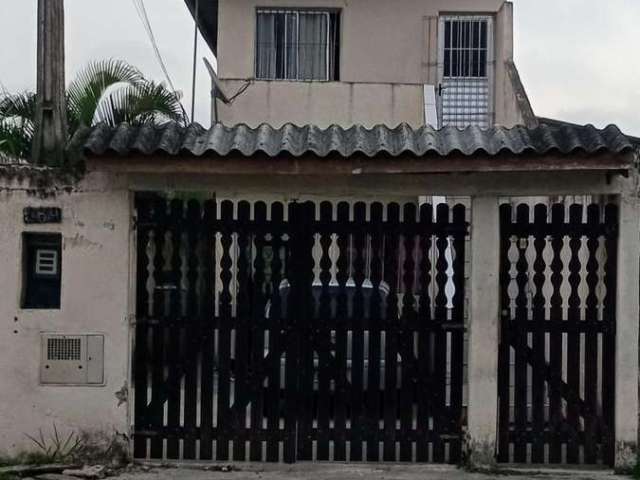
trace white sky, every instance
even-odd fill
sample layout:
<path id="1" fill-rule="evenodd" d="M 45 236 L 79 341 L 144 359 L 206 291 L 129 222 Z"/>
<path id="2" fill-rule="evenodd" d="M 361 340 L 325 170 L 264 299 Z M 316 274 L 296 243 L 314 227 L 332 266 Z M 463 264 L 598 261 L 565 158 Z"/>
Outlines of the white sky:
<path id="1" fill-rule="evenodd" d="M 515 27 L 516 61 L 536 114 L 584 124 L 593 123 L 600 128 L 614 122 L 627 133 L 640 135 L 640 0 L 515 0 Z M 162 73 L 131 0 L 66 0 L 67 81 L 91 59 L 122 58 L 136 66 L 151 79 L 163 80 Z M 33 89 L 35 82 L 35 43 L 36 0 L 0 0 L 0 86 L 10 91 Z M 184 92 L 184 106 L 189 110 L 190 104 L 193 22 L 183 0 L 145 0 L 158 43 L 176 88 Z M 200 60 L 195 120 L 209 125 L 209 82 L 207 73 Z M 205 43 L 200 41 L 200 53 L 212 57 Z"/>

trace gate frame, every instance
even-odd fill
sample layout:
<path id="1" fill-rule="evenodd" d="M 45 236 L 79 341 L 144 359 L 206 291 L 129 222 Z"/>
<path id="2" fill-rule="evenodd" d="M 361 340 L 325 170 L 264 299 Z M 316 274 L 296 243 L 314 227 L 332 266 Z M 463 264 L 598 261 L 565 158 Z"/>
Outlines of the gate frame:
<path id="1" fill-rule="evenodd" d="M 260 198 L 301 199 L 312 196 L 360 200 L 428 195 L 472 197 L 471 230 L 470 328 L 468 429 L 466 437 L 467 460 L 475 466 L 495 466 L 497 432 L 497 347 L 499 343 L 499 297 L 487 286 L 499 284 L 499 198 L 509 196 L 609 195 L 619 206 L 620 221 L 618 266 L 615 423 L 616 437 L 615 468 L 622 472 L 636 464 L 638 424 L 627 419 L 638 417 L 638 319 L 640 315 L 640 292 L 638 288 L 640 248 L 640 203 L 638 199 L 638 175 L 634 165 L 638 154 L 627 150 L 621 152 L 598 152 L 590 155 L 579 151 L 564 155 L 523 153 L 502 155 L 496 158 L 453 154 L 444 158 L 418 159 L 408 157 L 367 159 L 359 158 L 321 158 L 310 156 L 303 162 L 298 159 L 284 158 L 257 159 L 233 155 L 223 158 L 204 158 L 194 161 L 187 154 L 170 157 L 131 155 L 125 163 L 116 155 L 86 160 L 88 169 L 117 174 L 119 184 L 130 191 L 178 190 L 189 191 L 210 191 L 226 197 Z M 496 355 L 486 355 L 486 348 L 492 348 Z M 274 175 L 264 176 L 264 171 L 273 171 Z"/>

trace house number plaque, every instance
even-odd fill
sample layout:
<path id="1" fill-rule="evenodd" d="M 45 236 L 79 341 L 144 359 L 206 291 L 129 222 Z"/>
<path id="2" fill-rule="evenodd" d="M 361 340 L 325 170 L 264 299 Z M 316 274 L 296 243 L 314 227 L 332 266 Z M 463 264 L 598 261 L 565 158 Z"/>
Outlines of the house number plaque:
<path id="1" fill-rule="evenodd" d="M 62 222 L 62 209 L 57 207 L 26 207 L 23 211 L 24 224 L 57 224 Z"/>

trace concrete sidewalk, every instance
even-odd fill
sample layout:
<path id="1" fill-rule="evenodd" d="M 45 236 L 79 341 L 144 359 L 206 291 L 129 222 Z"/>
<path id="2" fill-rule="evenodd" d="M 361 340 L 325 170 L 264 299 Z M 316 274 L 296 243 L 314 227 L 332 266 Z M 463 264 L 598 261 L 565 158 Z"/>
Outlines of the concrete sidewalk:
<path id="1" fill-rule="evenodd" d="M 230 471 L 220 471 L 220 465 L 199 468 L 192 466 L 177 468 L 151 468 L 147 470 L 124 474 L 119 478 L 123 480 L 171 480 L 175 479 L 194 480 L 304 480 L 308 479 L 319 480 L 486 480 L 492 478 L 503 480 L 520 480 L 528 478 L 539 478 L 545 480 L 590 480 L 623 479 L 628 477 L 614 475 L 610 470 L 534 469 L 514 469 L 511 473 L 505 472 L 494 474 L 468 473 L 455 467 L 446 466 L 402 465 L 373 465 L 321 464 L 302 463 L 294 465 L 247 464 L 230 466 Z"/>

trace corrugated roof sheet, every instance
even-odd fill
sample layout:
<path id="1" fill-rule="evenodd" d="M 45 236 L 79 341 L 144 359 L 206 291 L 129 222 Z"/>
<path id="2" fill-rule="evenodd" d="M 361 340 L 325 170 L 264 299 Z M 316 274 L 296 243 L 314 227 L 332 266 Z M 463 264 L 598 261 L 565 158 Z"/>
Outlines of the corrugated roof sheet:
<path id="1" fill-rule="evenodd" d="M 309 153 L 323 158 L 332 154 L 347 157 L 358 154 L 374 157 L 380 155 L 398 156 L 405 154 L 417 156 L 483 155 L 494 156 L 504 153 L 516 155 L 527 154 L 543 155 L 552 153 L 564 155 L 579 153 L 593 154 L 604 153 L 619 154 L 634 150 L 632 143 L 616 126 L 610 126 L 600 130 L 592 126 L 544 125 L 533 128 L 520 126 L 512 128 L 496 127 L 484 130 L 476 127 L 463 129 L 447 128 L 436 130 L 430 127 L 415 129 L 403 124 L 395 128 L 379 126 L 369 129 L 359 126 L 344 129 L 338 126 L 322 129 L 312 126 L 299 127 L 289 124 L 277 129 L 267 125 L 251 128 L 245 125 L 229 127 L 217 124 L 208 130 L 197 124 L 185 127 L 170 123 L 162 126 L 132 126 L 123 124 L 115 128 L 103 125 L 81 130 L 73 140 L 84 146 L 84 153 L 89 156 L 165 155 L 176 156 L 226 156 L 237 154 L 248 156 L 263 154 L 273 157 L 286 154 L 298 157 Z"/>

